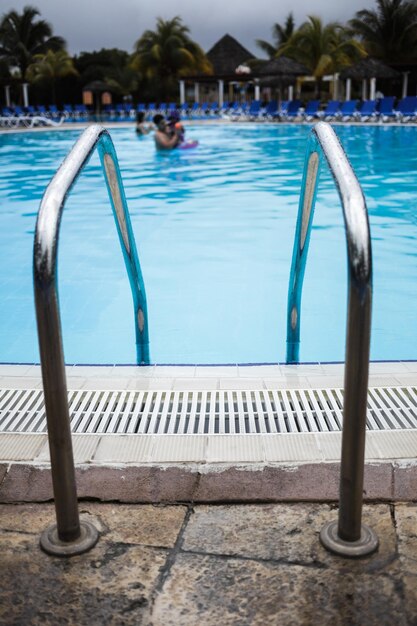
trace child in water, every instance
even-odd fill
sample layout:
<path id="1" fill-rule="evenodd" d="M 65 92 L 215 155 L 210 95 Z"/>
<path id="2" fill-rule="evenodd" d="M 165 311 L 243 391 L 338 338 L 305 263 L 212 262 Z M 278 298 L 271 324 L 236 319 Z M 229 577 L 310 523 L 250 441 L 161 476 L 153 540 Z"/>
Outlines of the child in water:
<path id="1" fill-rule="evenodd" d="M 138 111 L 136 115 L 136 133 L 140 135 L 144 135 L 148 134 L 151 130 L 151 125 L 147 124 L 144 123 L 145 115 L 143 111 Z"/>
<path id="2" fill-rule="evenodd" d="M 178 145 L 184 142 L 185 138 L 185 130 L 183 126 L 180 121 L 180 115 L 174 110 L 168 118 L 168 123 L 170 130 L 172 133 L 176 132 L 178 139 Z"/>

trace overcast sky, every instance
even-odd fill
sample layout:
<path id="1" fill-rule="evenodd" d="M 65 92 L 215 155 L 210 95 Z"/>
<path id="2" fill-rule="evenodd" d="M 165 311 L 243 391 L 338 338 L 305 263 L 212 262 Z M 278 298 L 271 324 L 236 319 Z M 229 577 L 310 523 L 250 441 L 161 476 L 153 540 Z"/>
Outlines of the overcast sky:
<path id="1" fill-rule="evenodd" d="M 345 22 L 358 10 L 365 8 L 375 8 L 375 0 L 245 0 L 159 0 L 0 0 L 0 15 L 14 9 L 20 12 L 25 5 L 32 5 L 39 9 L 42 17 L 52 24 L 54 34 L 62 36 L 66 39 L 69 52 L 73 54 L 83 51 L 89 51 L 115 47 L 131 52 L 135 42 L 145 29 L 154 29 L 156 18 L 170 19 L 176 15 L 181 16 L 184 22 L 191 30 L 191 35 L 206 51 L 225 33 L 232 35 L 254 54 L 261 54 L 254 43 L 257 38 L 271 40 L 271 27 L 275 22 L 284 23 L 289 12 L 293 11 L 297 27 L 305 20 L 307 15 L 319 15 L 325 22 L 336 20 Z"/>

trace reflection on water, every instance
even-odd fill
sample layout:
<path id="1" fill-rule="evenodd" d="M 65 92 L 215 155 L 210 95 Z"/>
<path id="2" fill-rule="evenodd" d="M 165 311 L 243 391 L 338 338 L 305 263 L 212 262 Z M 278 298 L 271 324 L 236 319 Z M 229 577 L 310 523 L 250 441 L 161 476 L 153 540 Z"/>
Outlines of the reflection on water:
<path id="1" fill-rule="evenodd" d="M 274 362 L 285 359 L 286 298 L 296 214 L 309 126 L 267 125 L 188 126 L 186 136 L 200 140 L 197 149 L 163 153 L 155 151 L 152 135 L 138 139 L 133 130 L 120 129 L 111 132 L 117 150 L 147 290 L 150 320 L 151 356 L 154 362 L 191 363 Z M 417 177 L 416 128 L 335 126 L 364 190 L 370 215 L 374 264 L 374 300 L 372 356 L 375 360 L 416 358 L 416 299 Z M 67 362 L 130 363 L 135 359 L 133 310 L 130 292 L 98 156 L 94 155 L 71 193 L 64 214 L 59 254 L 59 287 Z M 0 361 L 38 361 L 33 305 L 31 269 L 34 224 L 39 203 L 45 187 L 79 134 L 74 131 L 0 135 L 0 229 L 2 262 L 0 266 Z M 319 189 L 303 297 L 301 359 L 308 361 L 343 360 L 346 317 L 346 250 L 342 215 L 335 185 L 324 167 Z"/>

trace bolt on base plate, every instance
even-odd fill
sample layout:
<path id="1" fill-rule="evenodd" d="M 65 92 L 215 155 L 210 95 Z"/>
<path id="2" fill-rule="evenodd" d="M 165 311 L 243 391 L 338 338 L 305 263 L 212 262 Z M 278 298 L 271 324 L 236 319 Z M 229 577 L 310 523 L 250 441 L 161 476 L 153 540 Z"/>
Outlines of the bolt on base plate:
<path id="1" fill-rule="evenodd" d="M 53 525 L 48 528 L 41 534 L 40 541 L 41 548 L 47 553 L 54 556 L 72 556 L 81 554 L 91 549 L 97 543 L 99 536 L 97 529 L 89 522 L 80 521 L 80 536 L 75 540 L 70 542 L 66 542 L 59 539 L 57 525 Z"/>
<path id="2" fill-rule="evenodd" d="M 328 550 L 338 555 L 352 558 L 365 556 L 371 554 L 377 550 L 379 545 L 379 540 L 375 532 L 367 526 L 362 524 L 361 529 L 361 536 L 359 540 L 355 541 L 348 541 L 341 539 L 338 535 L 338 521 L 333 521 L 325 524 L 320 533 L 320 540 L 323 546 Z"/>

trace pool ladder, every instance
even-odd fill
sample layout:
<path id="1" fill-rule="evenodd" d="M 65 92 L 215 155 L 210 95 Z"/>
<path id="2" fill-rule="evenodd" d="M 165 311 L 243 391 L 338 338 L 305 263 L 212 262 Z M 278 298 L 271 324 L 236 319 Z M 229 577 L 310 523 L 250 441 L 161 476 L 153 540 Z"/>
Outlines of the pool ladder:
<path id="1" fill-rule="evenodd" d="M 339 520 L 326 525 L 319 536 L 323 545 L 334 553 L 354 557 L 369 554 L 378 548 L 378 539 L 374 531 L 361 523 L 371 314 L 372 284 L 371 244 L 367 211 L 362 190 L 335 133 L 329 124 L 320 121 L 312 129 L 308 143 L 296 229 L 289 286 L 287 322 L 287 363 L 297 363 L 299 358 L 301 295 L 320 170 L 323 159 L 327 161 L 337 186 L 342 206 L 346 235 L 348 263 L 348 310 L 346 348 Z M 95 545 L 99 535 L 92 524 L 79 520 L 62 340 L 56 274 L 59 227 L 66 197 L 96 147 L 102 164 L 133 296 L 138 363 L 149 363 L 148 321 L 144 286 L 115 150 L 109 135 L 104 128 L 94 125 L 85 130 L 50 183 L 42 200 L 36 227 L 34 253 L 34 277 L 36 309 L 57 524 L 45 530 L 41 537 L 41 547 L 50 554 L 67 556 L 84 552 Z"/>
<path id="2" fill-rule="evenodd" d="M 72 149 L 49 184 L 42 199 L 36 225 L 34 248 L 34 283 L 36 312 L 47 423 L 57 524 L 44 532 L 41 537 L 41 545 L 48 553 L 62 555 L 78 554 L 92 547 L 97 540 L 97 532 L 91 524 L 79 520 L 71 436 L 69 411 L 57 283 L 57 256 L 61 218 L 67 196 L 93 152 L 97 147 L 104 174 L 133 297 L 137 363 L 149 364 L 148 317 L 145 290 L 116 153 L 109 133 L 100 125 L 92 125 L 85 130 Z"/>

